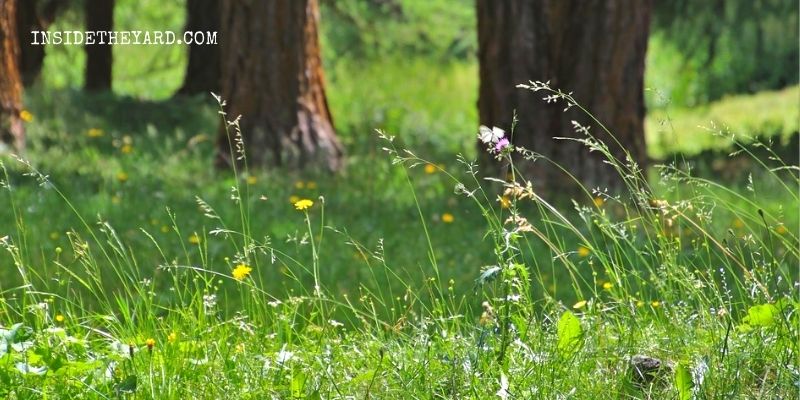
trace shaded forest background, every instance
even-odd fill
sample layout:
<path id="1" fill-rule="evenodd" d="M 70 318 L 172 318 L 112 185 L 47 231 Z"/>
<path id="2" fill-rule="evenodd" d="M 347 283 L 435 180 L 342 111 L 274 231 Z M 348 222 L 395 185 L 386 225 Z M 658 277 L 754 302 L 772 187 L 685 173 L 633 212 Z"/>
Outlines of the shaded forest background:
<path id="1" fill-rule="evenodd" d="M 321 5 L 321 50 L 328 86 L 328 96 L 338 134 L 349 148 L 357 144 L 354 139 L 378 127 L 398 133 L 412 145 L 431 146 L 449 152 L 474 152 L 473 132 L 477 124 L 477 46 L 475 5 L 473 0 L 369 0 L 322 0 Z M 798 48 L 796 44 L 797 4 L 776 0 L 750 1 L 686 1 L 656 1 L 648 48 L 645 86 L 648 109 L 654 111 L 702 106 L 726 96 L 783 88 L 797 83 Z M 113 88 L 116 94 L 138 99 L 161 100 L 170 98 L 182 85 L 188 59 L 186 46 L 115 46 Z M 118 0 L 114 10 L 115 30 L 143 30 L 152 29 L 182 31 L 185 25 L 186 5 L 182 0 L 173 2 Z M 35 84 L 40 90 L 78 88 L 83 86 L 85 55 L 82 46 L 48 46 L 40 81 Z M 61 12 L 50 29 L 78 29 L 84 26 L 82 2 L 75 2 Z M 659 128 L 651 124 L 647 128 L 650 154 L 664 155 L 664 146 L 654 132 Z M 689 143 L 677 150 L 696 152 Z"/>

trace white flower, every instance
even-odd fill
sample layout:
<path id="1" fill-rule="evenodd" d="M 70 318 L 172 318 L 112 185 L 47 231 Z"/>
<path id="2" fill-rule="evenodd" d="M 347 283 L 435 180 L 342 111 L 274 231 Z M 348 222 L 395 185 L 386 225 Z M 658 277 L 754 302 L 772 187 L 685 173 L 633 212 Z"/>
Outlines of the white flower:
<path id="1" fill-rule="evenodd" d="M 34 367 L 29 364 L 22 362 L 17 362 L 15 365 L 16 369 L 24 374 L 43 375 L 47 370 L 47 366 L 38 367 Z"/>
<path id="2" fill-rule="evenodd" d="M 204 306 L 206 310 L 210 310 L 214 308 L 216 306 L 217 302 L 217 298 L 216 294 L 210 294 L 208 295 L 204 295 L 203 298 Z"/>
<path id="3" fill-rule="evenodd" d="M 130 357 L 132 347 L 117 340 L 114 340 L 109 343 L 110 350 L 120 356 L 126 358 Z"/>
<path id="4" fill-rule="evenodd" d="M 691 371 L 692 377 L 692 381 L 696 384 L 693 388 L 693 392 L 697 394 L 698 391 L 704 381 L 704 379 L 709 369 L 708 365 L 705 359 L 700 359 L 695 366 Z"/>
<path id="5" fill-rule="evenodd" d="M 343 326 L 344 324 L 338 321 L 331 319 L 330 321 L 329 319 L 329 324 L 333 327 L 335 328 Z"/>
<path id="6" fill-rule="evenodd" d="M 194 365 L 204 365 L 208 363 L 209 361 L 208 357 L 204 357 L 203 359 L 188 359 L 189 362 Z"/>
<path id="7" fill-rule="evenodd" d="M 24 352 L 33 347 L 34 344 L 33 341 L 23 341 L 25 342 L 20 342 L 12 343 L 11 346 L 14 350 L 21 353 Z"/>
<path id="8" fill-rule="evenodd" d="M 112 380 L 114 377 L 114 372 L 117 366 L 117 362 L 115 361 L 111 361 L 107 366 L 104 372 L 103 377 L 105 380 Z"/>
<path id="9" fill-rule="evenodd" d="M 285 343 L 281 350 L 277 353 L 276 358 L 276 362 L 279 364 L 283 364 L 287 362 L 293 358 L 294 357 L 294 353 L 286 350 L 286 346 Z"/>
<path id="10" fill-rule="evenodd" d="M 505 374 L 501 372 L 500 387 L 500 388 L 496 394 L 502 400 L 506 400 L 509 398 L 510 394 L 508 390 L 509 385 L 508 380 Z"/>
<path id="11" fill-rule="evenodd" d="M 521 295 L 517 294 L 511 294 L 507 296 L 506 300 L 510 302 L 517 302 L 521 299 Z"/>
<path id="12" fill-rule="evenodd" d="M 483 125 L 479 126 L 479 133 L 478 137 L 484 144 L 495 143 L 505 136 L 505 131 L 497 127 L 489 128 Z"/>

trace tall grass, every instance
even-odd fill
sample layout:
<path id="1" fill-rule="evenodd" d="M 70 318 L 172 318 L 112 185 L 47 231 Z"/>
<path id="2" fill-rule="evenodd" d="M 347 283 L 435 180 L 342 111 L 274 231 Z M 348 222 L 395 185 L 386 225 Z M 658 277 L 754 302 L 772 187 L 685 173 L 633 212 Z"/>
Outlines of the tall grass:
<path id="1" fill-rule="evenodd" d="M 596 123 L 587 111 L 584 122 L 575 125 L 578 141 L 605 155 L 624 180 L 627 190 L 616 194 L 586 189 L 570 206 L 551 202 L 538 193 L 515 165 L 513 155 L 536 156 L 530 150 L 509 146 L 493 152 L 511 167 L 507 179 L 485 178 L 474 161 L 459 157 L 461 172 L 445 169 L 380 133 L 377 137 L 405 184 L 419 223 L 403 234 L 423 236 L 422 247 L 407 246 L 418 264 L 402 268 L 387 258 L 382 239 L 372 248 L 327 219 L 325 197 L 295 198 L 296 209 L 283 217 L 295 225 L 298 233 L 282 238 L 259 236 L 257 210 L 262 201 L 245 161 L 230 185 L 227 202 L 206 200 L 201 192 L 195 203 L 209 225 L 186 232 L 176 211 L 168 210 L 170 243 L 148 226 L 140 230 L 149 242 L 129 242 L 100 216 L 84 216 L 49 177 L 21 158 L 3 165 L 3 185 L 15 228 L 0 240 L 22 284 L 0 287 L 0 393 L 11 398 L 217 398 L 600 398 L 786 398 L 798 393 L 798 262 L 797 207 L 798 167 L 784 164 L 776 154 L 758 161 L 764 170 L 742 193 L 697 175 L 680 163 L 661 166 L 657 180 L 648 180 L 635 164 L 612 158 L 608 143 L 597 142 L 583 126 Z M 437 170 L 484 220 L 484 243 L 470 243 L 465 249 L 489 249 L 489 265 L 475 265 L 469 279 L 448 279 L 448 255 L 436 239 L 424 201 L 418 168 Z M 31 219 L 16 190 L 27 179 L 60 196 L 65 213 L 74 213 L 79 222 L 68 234 L 68 246 L 45 254 L 28 230 L 47 221 Z M 331 277 L 337 242 L 353 250 L 353 268 L 362 270 L 346 289 Z M 538 82 L 525 87 L 579 108 L 571 97 Z M 759 205 L 771 197 L 790 199 L 782 215 Z M 236 150 L 241 138 L 235 121 L 228 121 L 234 159 L 245 154 Z M 306 255 L 290 254 L 277 240 L 293 244 Z M 283 275 L 280 283 L 266 281 L 276 271 Z M 407 272 L 419 268 L 422 280 Z M 735 221 L 728 230 L 720 220 Z M 739 151 L 754 155 L 748 146 Z"/>

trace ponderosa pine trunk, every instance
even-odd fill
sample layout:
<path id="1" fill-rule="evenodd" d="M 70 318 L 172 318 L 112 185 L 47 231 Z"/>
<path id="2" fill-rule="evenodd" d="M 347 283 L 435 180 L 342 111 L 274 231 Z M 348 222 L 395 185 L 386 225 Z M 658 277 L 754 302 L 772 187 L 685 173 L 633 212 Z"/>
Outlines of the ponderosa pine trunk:
<path id="1" fill-rule="evenodd" d="M 608 145 L 615 157 L 625 162 L 625 149 L 642 169 L 645 165 L 644 120 L 645 112 L 643 78 L 652 6 L 652 0 L 477 0 L 480 74 L 479 112 L 481 124 L 509 129 L 516 109 L 518 121 L 512 142 L 548 157 L 573 174 L 588 188 L 605 187 L 619 190 L 622 186 L 622 179 L 604 160 L 600 152 L 591 152 L 582 144 L 553 137 L 578 137 L 571 124 L 572 119 L 591 127 L 590 133 Z M 611 131 L 624 149 L 575 107 L 564 113 L 565 103 L 547 104 L 542 100 L 542 92 L 534 93 L 515 86 L 532 81 L 550 82 L 550 87 L 573 93 L 573 97 Z M 551 192 L 575 193 L 575 184 L 562 172 L 542 159 L 535 162 L 523 162 L 523 167 L 533 178 L 535 186 Z"/>
<path id="2" fill-rule="evenodd" d="M 219 45 L 193 44 L 189 46 L 189 58 L 183 84 L 177 93 L 183 95 L 190 95 L 213 92 L 219 93 L 221 76 L 221 64 L 220 49 Z M 219 32 L 220 28 L 220 0 L 187 0 L 187 21 L 185 31 Z"/>
<path id="3" fill-rule="evenodd" d="M 112 86 L 112 46 L 107 43 L 103 44 L 85 45 L 86 57 L 85 79 L 84 88 L 89 91 L 98 91 L 111 90 Z M 114 0 L 85 0 L 86 31 L 113 31 L 113 23 Z"/>
<path id="4" fill-rule="evenodd" d="M 16 11 L 18 36 L 20 44 L 20 72 L 24 86 L 30 86 L 39 78 L 45 57 L 45 46 L 31 44 L 33 40 L 32 31 L 45 31 L 54 21 L 57 16 L 68 4 L 68 0 L 26 0 L 19 3 Z"/>
<path id="5" fill-rule="evenodd" d="M 255 1 L 223 0 L 221 36 L 222 44 L 222 94 L 227 103 L 228 119 L 234 119 L 241 114 L 240 124 L 249 164 L 301 167 L 311 164 L 318 165 L 330 170 L 338 170 L 343 164 L 343 149 L 336 135 L 326 98 L 318 34 L 319 11 L 317 0 L 267 0 Z M 219 139 L 218 165 L 231 164 L 229 139 L 223 131 Z"/>
<path id="6" fill-rule="evenodd" d="M 18 152 L 24 150 L 25 138 L 23 125 L 20 115 L 22 108 L 22 84 L 19 69 L 19 41 L 16 28 L 16 12 L 17 0 L 0 0 L 0 146 L 10 146 Z"/>

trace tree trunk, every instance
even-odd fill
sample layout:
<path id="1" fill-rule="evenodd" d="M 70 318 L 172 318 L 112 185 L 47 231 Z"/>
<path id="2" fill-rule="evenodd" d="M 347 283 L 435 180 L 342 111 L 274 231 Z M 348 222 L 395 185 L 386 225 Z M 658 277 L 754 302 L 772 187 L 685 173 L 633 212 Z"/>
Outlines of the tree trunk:
<path id="1" fill-rule="evenodd" d="M 626 149 L 639 167 L 644 168 L 646 157 L 643 126 L 645 109 L 643 89 L 644 67 L 652 5 L 652 0 L 511 0 L 505 1 L 477 0 L 480 73 L 479 113 L 481 124 L 510 129 L 513 112 L 517 112 L 519 121 L 514 132 L 513 143 L 546 156 L 577 177 L 587 188 L 604 187 L 620 190 L 623 180 L 604 160 L 599 151 L 591 152 L 582 144 L 573 141 L 557 140 L 553 137 L 578 137 L 571 124 L 572 119 L 591 127 L 590 133 L 607 145 L 616 158 L 626 162 Z M 611 131 L 624 148 L 574 107 L 564 113 L 565 103 L 545 104 L 541 94 L 515 87 L 530 80 L 548 82 L 554 88 L 573 93 L 573 97 Z M 565 174 L 543 160 L 523 163 L 523 168 L 532 176 L 535 186 L 552 191 L 574 193 L 575 187 Z"/>
<path id="2" fill-rule="evenodd" d="M 16 26 L 16 0 L 0 0 L 0 147 L 11 146 L 19 152 L 23 151 L 25 139 L 24 130 L 20 114 L 22 110 L 22 84 L 19 69 L 19 45 Z"/>
<path id="3" fill-rule="evenodd" d="M 87 91 L 95 91 L 110 90 L 112 86 L 112 46 L 107 43 L 103 44 L 89 44 L 85 45 L 86 57 L 85 82 L 84 86 Z M 85 0 L 86 31 L 113 31 L 113 23 L 114 0 Z"/>
<path id="4" fill-rule="evenodd" d="M 220 93 L 221 62 L 219 45 L 193 44 L 189 46 L 189 59 L 183 84 L 177 93 L 183 95 L 191 95 L 211 92 Z M 220 28 L 220 0 L 187 0 L 187 16 L 186 31 L 218 32 Z"/>
<path id="5" fill-rule="evenodd" d="M 68 4 L 68 0 L 26 0 L 19 3 L 16 11 L 18 36 L 20 43 L 20 71 L 24 85 L 29 86 L 36 82 L 41 73 L 45 54 L 45 45 L 31 45 L 33 40 L 32 31 L 45 31 L 52 24 L 56 17 Z"/>
<path id="6" fill-rule="evenodd" d="M 230 120 L 241 115 L 240 125 L 245 143 L 249 164 L 269 164 L 301 167 L 310 164 L 321 165 L 330 170 L 338 170 L 343 164 L 343 149 L 335 133 L 326 98 L 318 35 L 318 6 L 316 0 L 264 0 L 256 1 L 224 0 L 222 15 L 222 93 L 228 103 L 226 111 Z M 218 164 L 230 164 L 230 140 L 223 132 L 219 141 Z"/>

